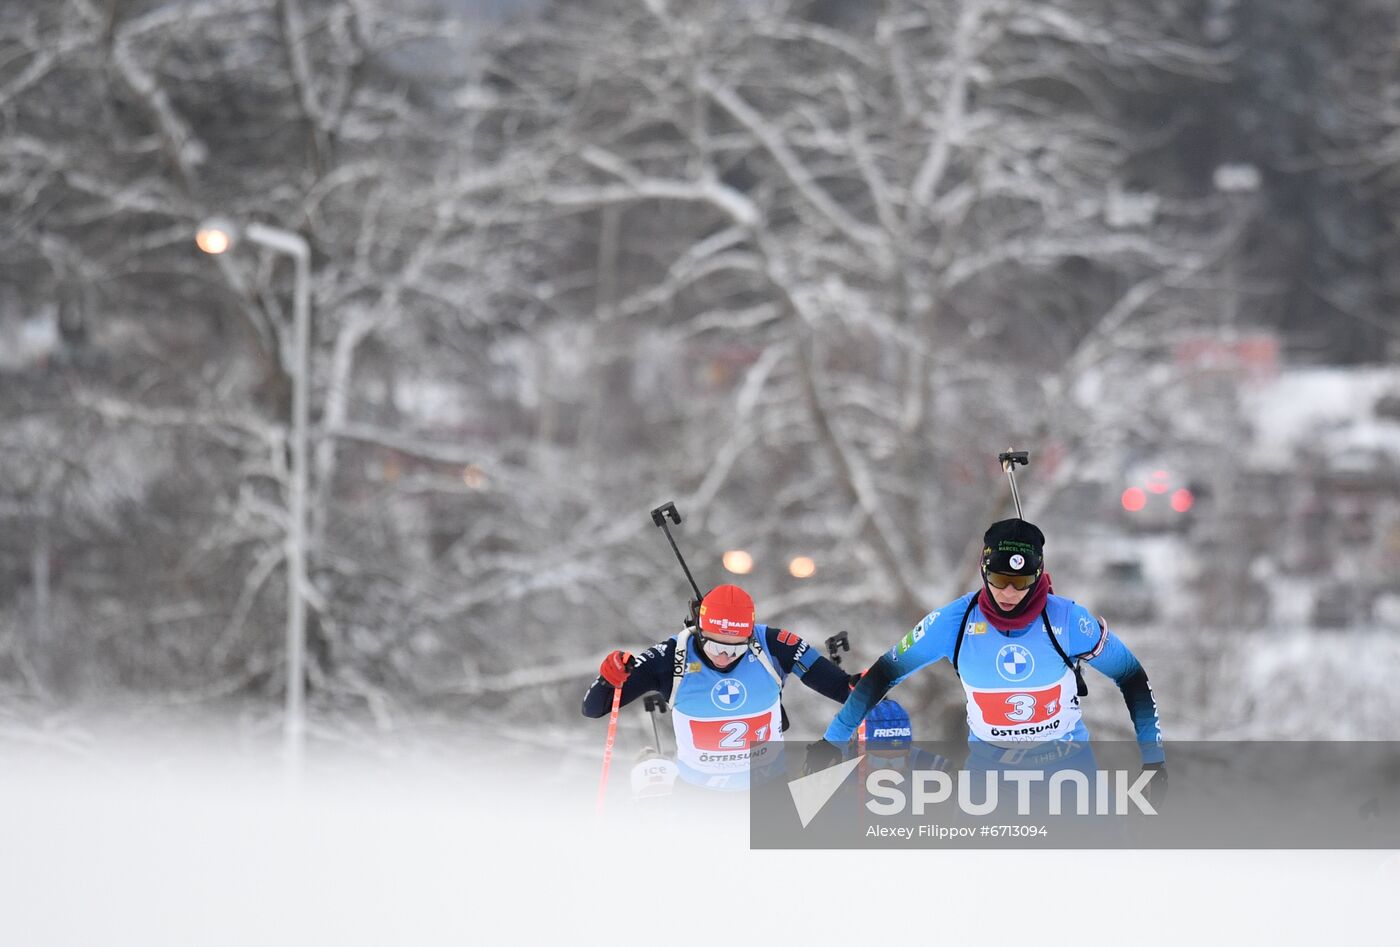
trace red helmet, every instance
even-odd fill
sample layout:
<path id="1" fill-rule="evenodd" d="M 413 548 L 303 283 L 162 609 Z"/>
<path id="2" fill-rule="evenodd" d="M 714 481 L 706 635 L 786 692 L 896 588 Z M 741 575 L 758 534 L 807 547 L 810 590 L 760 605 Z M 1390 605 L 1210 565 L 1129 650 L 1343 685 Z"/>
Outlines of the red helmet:
<path id="1" fill-rule="evenodd" d="M 702 632 L 744 637 L 752 637 L 756 616 L 753 600 L 744 590 L 734 585 L 719 585 L 705 595 L 699 610 L 699 624 Z"/>

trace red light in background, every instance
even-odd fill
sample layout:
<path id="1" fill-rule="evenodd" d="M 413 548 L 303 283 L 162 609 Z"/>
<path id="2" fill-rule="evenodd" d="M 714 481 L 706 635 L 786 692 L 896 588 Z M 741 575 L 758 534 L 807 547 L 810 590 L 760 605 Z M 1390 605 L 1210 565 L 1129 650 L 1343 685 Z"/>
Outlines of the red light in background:
<path id="1" fill-rule="evenodd" d="M 1155 494 L 1163 494 L 1168 490 L 1170 479 L 1168 472 L 1163 470 L 1157 470 L 1152 472 L 1148 480 L 1147 489 Z"/>
<path id="2" fill-rule="evenodd" d="M 1124 509 L 1133 512 L 1140 511 L 1145 507 L 1146 501 L 1146 494 L 1140 487 L 1130 487 L 1123 492 L 1121 500 Z"/>
<path id="3" fill-rule="evenodd" d="M 1192 493 L 1189 489 L 1183 488 L 1179 488 L 1171 495 L 1171 503 L 1172 509 L 1179 513 L 1184 513 L 1190 510 L 1194 503 L 1194 498 Z"/>

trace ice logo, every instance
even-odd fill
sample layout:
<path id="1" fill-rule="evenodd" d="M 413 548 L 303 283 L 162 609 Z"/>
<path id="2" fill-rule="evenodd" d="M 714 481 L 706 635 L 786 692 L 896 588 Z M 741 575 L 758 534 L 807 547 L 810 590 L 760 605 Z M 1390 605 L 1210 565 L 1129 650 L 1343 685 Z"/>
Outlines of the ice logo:
<path id="1" fill-rule="evenodd" d="M 742 706 L 746 700 L 746 690 L 742 682 L 734 678 L 724 678 L 713 686 L 711 692 L 711 699 L 715 706 L 725 710 L 733 710 Z"/>
<path id="2" fill-rule="evenodd" d="M 1009 560 L 1009 564 L 1012 569 L 1020 569 L 1025 565 L 1025 560 L 1023 556 L 1019 554 L 1013 554 Z"/>
<path id="3" fill-rule="evenodd" d="M 1007 644 L 1000 649 L 996 657 L 996 668 L 1001 677 L 1008 681 L 1019 682 L 1028 678 L 1034 670 L 1034 661 L 1030 652 L 1025 648 L 1016 644 Z"/>

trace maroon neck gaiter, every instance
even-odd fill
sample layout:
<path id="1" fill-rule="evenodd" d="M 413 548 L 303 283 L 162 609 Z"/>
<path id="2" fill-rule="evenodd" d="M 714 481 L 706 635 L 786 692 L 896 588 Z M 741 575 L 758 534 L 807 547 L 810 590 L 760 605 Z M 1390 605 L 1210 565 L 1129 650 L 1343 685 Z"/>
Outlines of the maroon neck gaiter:
<path id="1" fill-rule="evenodd" d="M 1051 589 L 1050 575 L 1044 572 L 1040 578 L 1020 604 L 1014 616 L 1005 616 L 1001 614 L 985 582 L 978 598 L 978 604 L 986 620 L 1000 631 L 1006 632 L 1022 628 L 1030 621 L 1036 618 L 1044 608 Z"/>

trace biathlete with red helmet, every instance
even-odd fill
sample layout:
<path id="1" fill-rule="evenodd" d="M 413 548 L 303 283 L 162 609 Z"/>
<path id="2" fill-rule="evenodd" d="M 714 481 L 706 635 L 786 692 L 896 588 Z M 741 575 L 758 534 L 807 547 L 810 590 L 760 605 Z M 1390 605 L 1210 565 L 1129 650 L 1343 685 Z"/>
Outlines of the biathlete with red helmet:
<path id="1" fill-rule="evenodd" d="M 600 673 L 583 698 L 582 713 L 595 719 L 609 714 L 615 688 L 621 688 L 622 706 L 647 693 L 659 692 L 671 705 L 680 779 L 688 783 L 721 790 L 742 790 L 766 771 L 777 772 L 781 764 L 782 719 L 781 694 L 785 679 L 795 674 L 806 686 L 838 703 L 844 703 L 855 680 L 793 632 L 758 623 L 752 598 L 735 585 L 720 585 L 704 596 L 696 625 L 634 656 L 615 650 L 602 661 Z"/>

